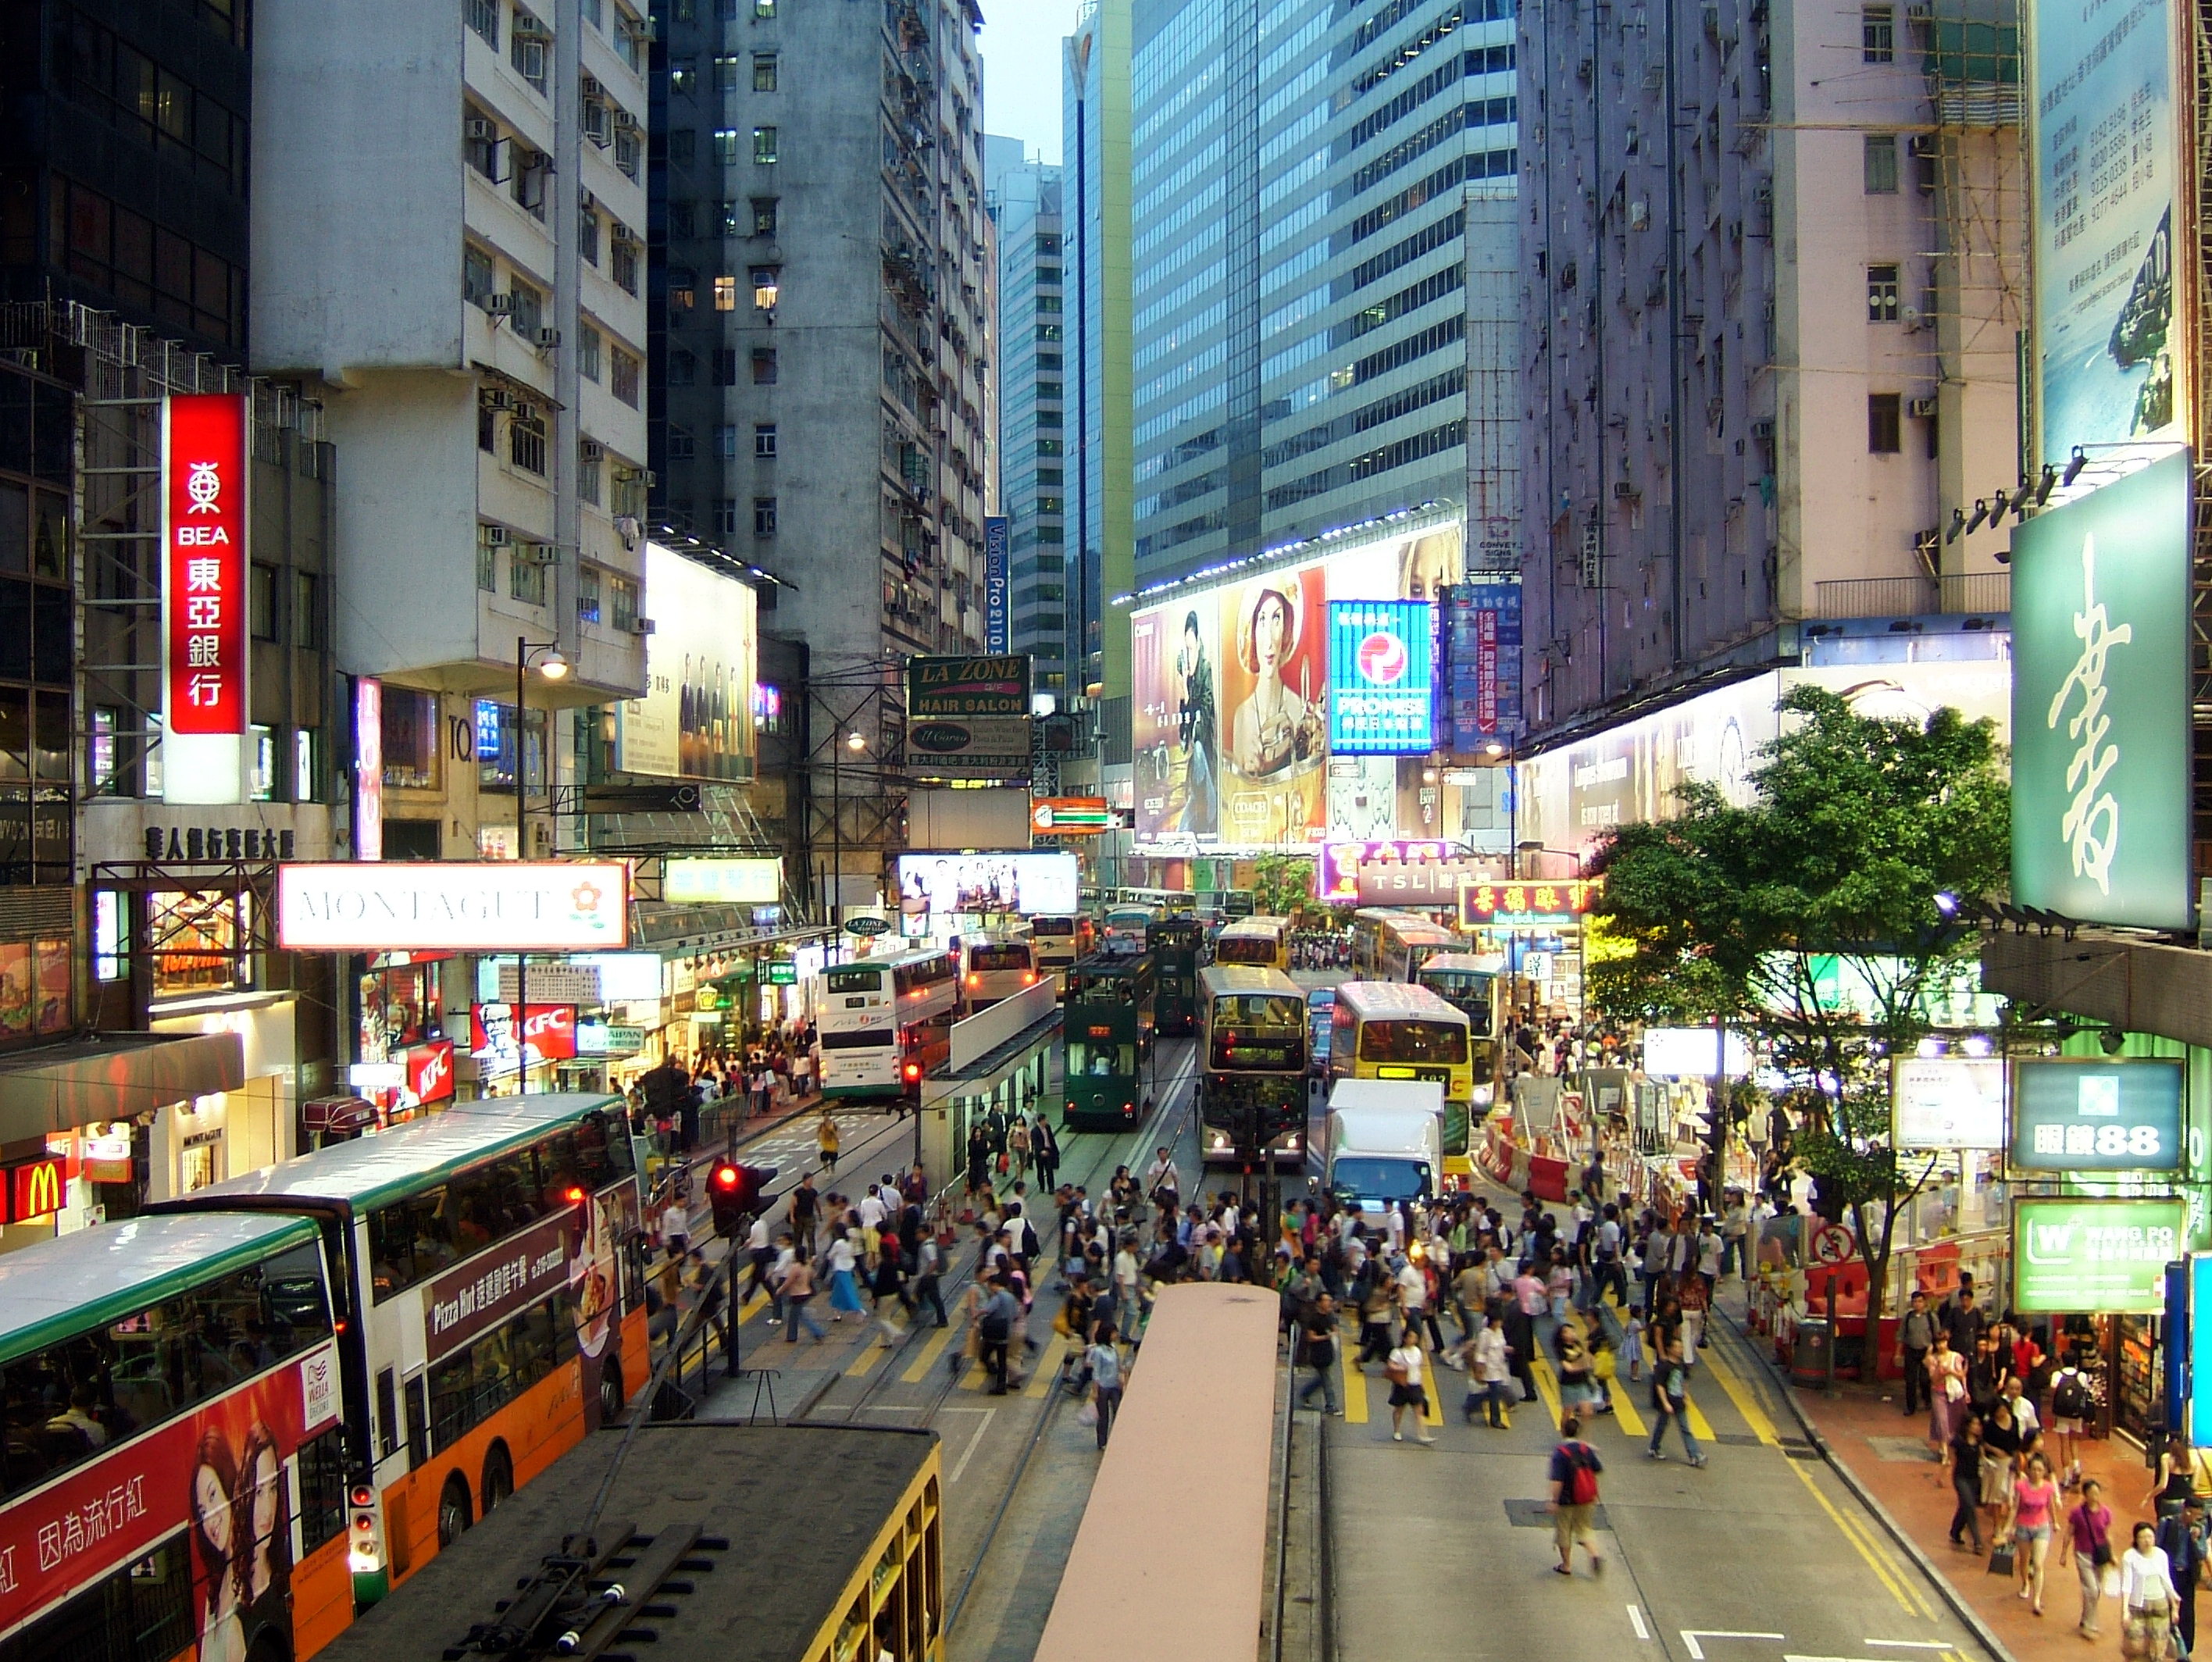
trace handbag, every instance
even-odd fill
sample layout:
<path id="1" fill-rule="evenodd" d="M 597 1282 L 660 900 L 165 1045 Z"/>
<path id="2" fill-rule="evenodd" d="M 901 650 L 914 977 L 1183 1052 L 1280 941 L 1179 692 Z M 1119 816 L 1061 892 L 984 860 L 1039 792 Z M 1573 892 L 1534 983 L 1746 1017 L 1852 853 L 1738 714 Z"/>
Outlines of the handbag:
<path id="1" fill-rule="evenodd" d="M 1386 1376 L 1394 1386 L 1404 1386 L 1409 1382 L 1409 1375 L 1405 1365 L 1394 1360 L 1386 1361 Z"/>
<path id="2" fill-rule="evenodd" d="M 1993 1575 L 2010 1576 L 2014 1573 L 2017 1562 L 2017 1545 L 2013 1540 L 2008 1539 L 1993 1545 L 1988 1565 L 1988 1573 Z"/>

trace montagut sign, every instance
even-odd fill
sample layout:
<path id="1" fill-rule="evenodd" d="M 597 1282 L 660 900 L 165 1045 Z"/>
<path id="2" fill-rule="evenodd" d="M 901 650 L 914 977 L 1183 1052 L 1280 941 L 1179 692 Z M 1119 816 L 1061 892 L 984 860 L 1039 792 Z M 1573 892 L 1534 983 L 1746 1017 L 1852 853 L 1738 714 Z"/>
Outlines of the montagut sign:
<path id="1" fill-rule="evenodd" d="M 289 950 L 349 951 L 428 950 L 497 952 L 616 949 L 627 946 L 629 867 L 620 862 L 493 861 L 301 864 L 279 866 L 277 892 L 279 943 Z"/>
<path id="2" fill-rule="evenodd" d="M 171 397 L 162 403 L 163 799 L 173 804 L 228 804 L 245 800 L 244 741 L 249 721 L 247 569 L 249 403 L 246 394 L 200 394 Z"/>
<path id="3" fill-rule="evenodd" d="M 1469 883 L 1459 891 L 1461 926 L 1467 929 L 1486 925 L 1568 921 L 1585 914 L 1602 889 L 1595 880 Z"/>
<path id="4" fill-rule="evenodd" d="M 431 1282 L 424 1304 L 428 1361 L 436 1362 L 561 1288 L 568 1281 L 568 1243 L 575 1214 L 565 1210 L 546 1219 L 490 1254 L 480 1254 Z"/>

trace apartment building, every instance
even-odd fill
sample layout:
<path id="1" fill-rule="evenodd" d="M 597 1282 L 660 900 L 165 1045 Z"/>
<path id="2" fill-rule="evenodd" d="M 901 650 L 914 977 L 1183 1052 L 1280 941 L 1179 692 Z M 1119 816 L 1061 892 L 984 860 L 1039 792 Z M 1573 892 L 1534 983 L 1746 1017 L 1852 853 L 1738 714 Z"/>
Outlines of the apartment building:
<path id="1" fill-rule="evenodd" d="M 466 0 L 459 8 L 423 0 L 364 8 L 331 0 L 270 0 L 258 8 L 252 360 L 257 369 L 313 388 L 348 464 L 337 488 L 335 651 L 344 672 L 381 683 L 384 854 L 452 858 L 552 850 L 551 784 L 572 777 L 578 725 L 556 714 L 641 693 L 650 603 L 641 594 L 647 486 L 644 367 L 646 16 L 614 0 Z M 523 711 L 515 708 L 518 656 L 528 661 Z M 517 773 L 524 784 L 529 836 L 518 830 Z M 556 654 L 568 670 L 557 679 L 540 669 Z"/>

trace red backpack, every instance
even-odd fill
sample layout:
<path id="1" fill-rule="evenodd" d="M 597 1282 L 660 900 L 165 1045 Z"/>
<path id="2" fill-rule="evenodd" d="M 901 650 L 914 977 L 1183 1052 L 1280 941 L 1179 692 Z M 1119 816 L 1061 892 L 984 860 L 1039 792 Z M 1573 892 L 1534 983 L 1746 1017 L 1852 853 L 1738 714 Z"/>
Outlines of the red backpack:
<path id="1" fill-rule="evenodd" d="M 1590 1449 L 1578 1441 L 1565 1446 L 1571 1462 L 1566 1499 L 1569 1505 L 1582 1506 L 1595 1504 L 1598 1497 L 1598 1472 Z"/>

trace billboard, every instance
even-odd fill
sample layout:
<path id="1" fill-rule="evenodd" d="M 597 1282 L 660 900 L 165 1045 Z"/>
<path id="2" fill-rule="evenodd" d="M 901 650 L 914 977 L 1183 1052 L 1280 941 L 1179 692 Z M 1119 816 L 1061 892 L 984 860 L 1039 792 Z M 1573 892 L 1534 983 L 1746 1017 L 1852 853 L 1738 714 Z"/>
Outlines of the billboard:
<path id="1" fill-rule="evenodd" d="M 2176 186 L 2189 177 L 2176 70 L 2185 11 L 2165 0 L 2138 0 L 2126 7 L 2045 3 L 2031 6 L 2034 166 L 2032 258 L 2040 457 L 2063 460 L 2072 448 L 2181 440 L 2188 434 L 2185 307 L 2177 304 L 2187 266 L 2187 197 Z"/>
<path id="2" fill-rule="evenodd" d="M 647 693 L 617 706 L 615 766 L 620 772 L 662 778 L 744 782 L 756 776 L 757 745 L 754 690 L 757 674 L 757 597 L 751 587 L 659 544 L 647 543 L 645 566 L 645 597 L 655 625 L 646 643 Z"/>
<path id="3" fill-rule="evenodd" d="M 1645 1028 L 1643 1036 L 1644 1071 L 1654 1077 L 1708 1077 L 1724 1072 L 1729 1076 L 1743 1077 L 1750 1074 L 1753 1063 L 1747 1035 L 1734 1030 L 1728 1031 L 1724 1052 L 1719 1028 L 1711 1027 L 1692 1028 Z"/>
<path id="4" fill-rule="evenodd" d="M 1347 691 L 1394 690 L 1411 684 L 1419 670 L 1409 664 L 1395 682 L 1372 683 L 1347 676 L 1332 687 L 1329 609 L 1334 602 L 1417 602 L 1425 612 L 1462 573 L 1462 527 L 1456 521 L 1390 533 L 1227 583 L 1140 606 L 1131 617 L 1135 843 L 1188 849 L 1315 846 L 1327 838 L 1331 819 L 1329 766 L 1335 697 Z M 1422 677 L 1425 698 L 1433 700 L 1433 641 L 1424 636 L 1432 670 Z M 1374 667 L 1388 670 L 1393 654 L 1378 645 Z M 1347 644 L 1356 671 L 1359 642 Z M 1393 748 L 1408 748 L 1412 740 L 1397 736 Z"/>
<path id="5" fill-rule="evenodd" d="M 247 394 L 178 395 L 162 400 L 162 465 L 164 663 L 162 795 L 170 804 L 233 804 L 246 800 L 246 735 L 249 720 L 249 597 L 247 573 L 249 407 Z"/>
<path id="6" fill-rule="evenodd" d="M 1010 616 L 1009 522 L 1007 517 L 994 515 L 984 519 L 985 582 L 985 651 L 1001 654 L 1011 650 Z"/>
<path id="7" fill-rule="evenodd" d="M 2001 1150 L 2005 1145 L 2004 1085 L 2006 1064 L 2000 1058 L 1898 1057 L 1893 1062 L 1893 1146 L 1900 1150 L 1957 1149 Z"/>
<path id="8" fill-rule="evenodd" d="M 577 1011 L 574 1005 L 531 1003 L 520 1006 L 522 1023 L 521 1041 L 533 1066 L 547 1061 L 570 1059 L 577 1056 Z M 471 1008 L 471 1055 L 484 1064 L 488 1073 L 508 1072 L 514 1070 L 516 1049 L 515 1005 L 505 1003 L 478 1004 Z"/>
<path id="9" fill-rule="evenodd" d="M 1456 755 L 1478 755 L 1490 741 L 1512 739 L 1522 722 L 1522 590 L 1518 582 L 1455 585 L 1445 591 L 1442 622 L 1447 713 L 1446 746 Z"/>
<path id="10" fill-rule="evenodd" d="M 486 952 L 605 950 L 627 946 L 629 866 L 620 862 L 509 861 L 461 862 L 409 861 L 375 863 L 286 863 L 278 867 L 277 903 L 280 943 L 287 950 L 331 951 L 441 950 Z"/>
<path id="11" fill-rule="evenodd" d="M 982 853 L 909 853 L 898 855 L 896 867 L 902 913 L 910 919 L 963 913 L 973 914 L 1073 915 L 1081 910 L 1077 856 L 1071 853 L 986 852 Z"/>
<path id="12" fill-rule="evenodd" d="M 1359 872 L 1364 864 L 1398 864 L 1445 862 L 1454 858 L 1454 846 L 1446 840 L 1383 839 L 1342 841 L 1333 840 L 1322 844 L 1315 868 L 1316 897 L 1325 902 L 1349 902 L 1358 900 Z"/>
<path id="13" fill-rule="evenodd" d="M 2038 1057 L 2014 1062 L 2010 1162 L 2016 1170 L 2077 1173 L 2179 1170 L 2183 1160 L 2183 1063 L 2177 1058 L 2091 1059 Z"/>
<path id="14" fill-rule="evenodd" d="M 2181 1254 L 2187 1202 L 2181 1198 L 2061 1199 L 2017 1198 L 2014 1202 L 2013 1306 L 2025 1313 L 2156 1313 L 2165 1308 L 2165 1267 Z"/>
<path id="15" fill-rule="evenodd" d="M 1335 755 L 1425 755 L 1433 748 L 1435 696 L 1433 656 L 1436 608 L 1430 602 L 1394 601 L 1333 601 L 1328 604 L 1329 749 Z"/>
<path id="16" fill-rule="evenodd" d="M 1035 798 L 1030 804 L 1030 829 L 1034 834 L 1058 836 L 1100 834 L 1113 828 L 1112 811 L 1103 797 L 1049 797 Z"/>
<path id="17" fill-rule="evenodd" d="M 2082 920 L 2156 928 L 2185 928 L 2191 923 L 2191 718 L 2189 671 L 2191 458 L 2184 451 L 2032 519 L 2014 534 L 2012 885 L 2015 901 Z"/>
<path id="18" fill-rule="evenodd" d="M 923 779 L 1014 780 L 1028 779 L 1031 769 L 1030 658 L 1026 653 L 984 657 L 910 657 L 906 663 L 908 720 L 905 761 L 909 772 Z"/>
<path id="19" fill-rule="evenodd" d="M 669 858 L 664 862 L 662 900 L 671 903 L 729 903 L 750 905 L 776 905 L 781 899 L 782 863 L 780 858 Z"/>

